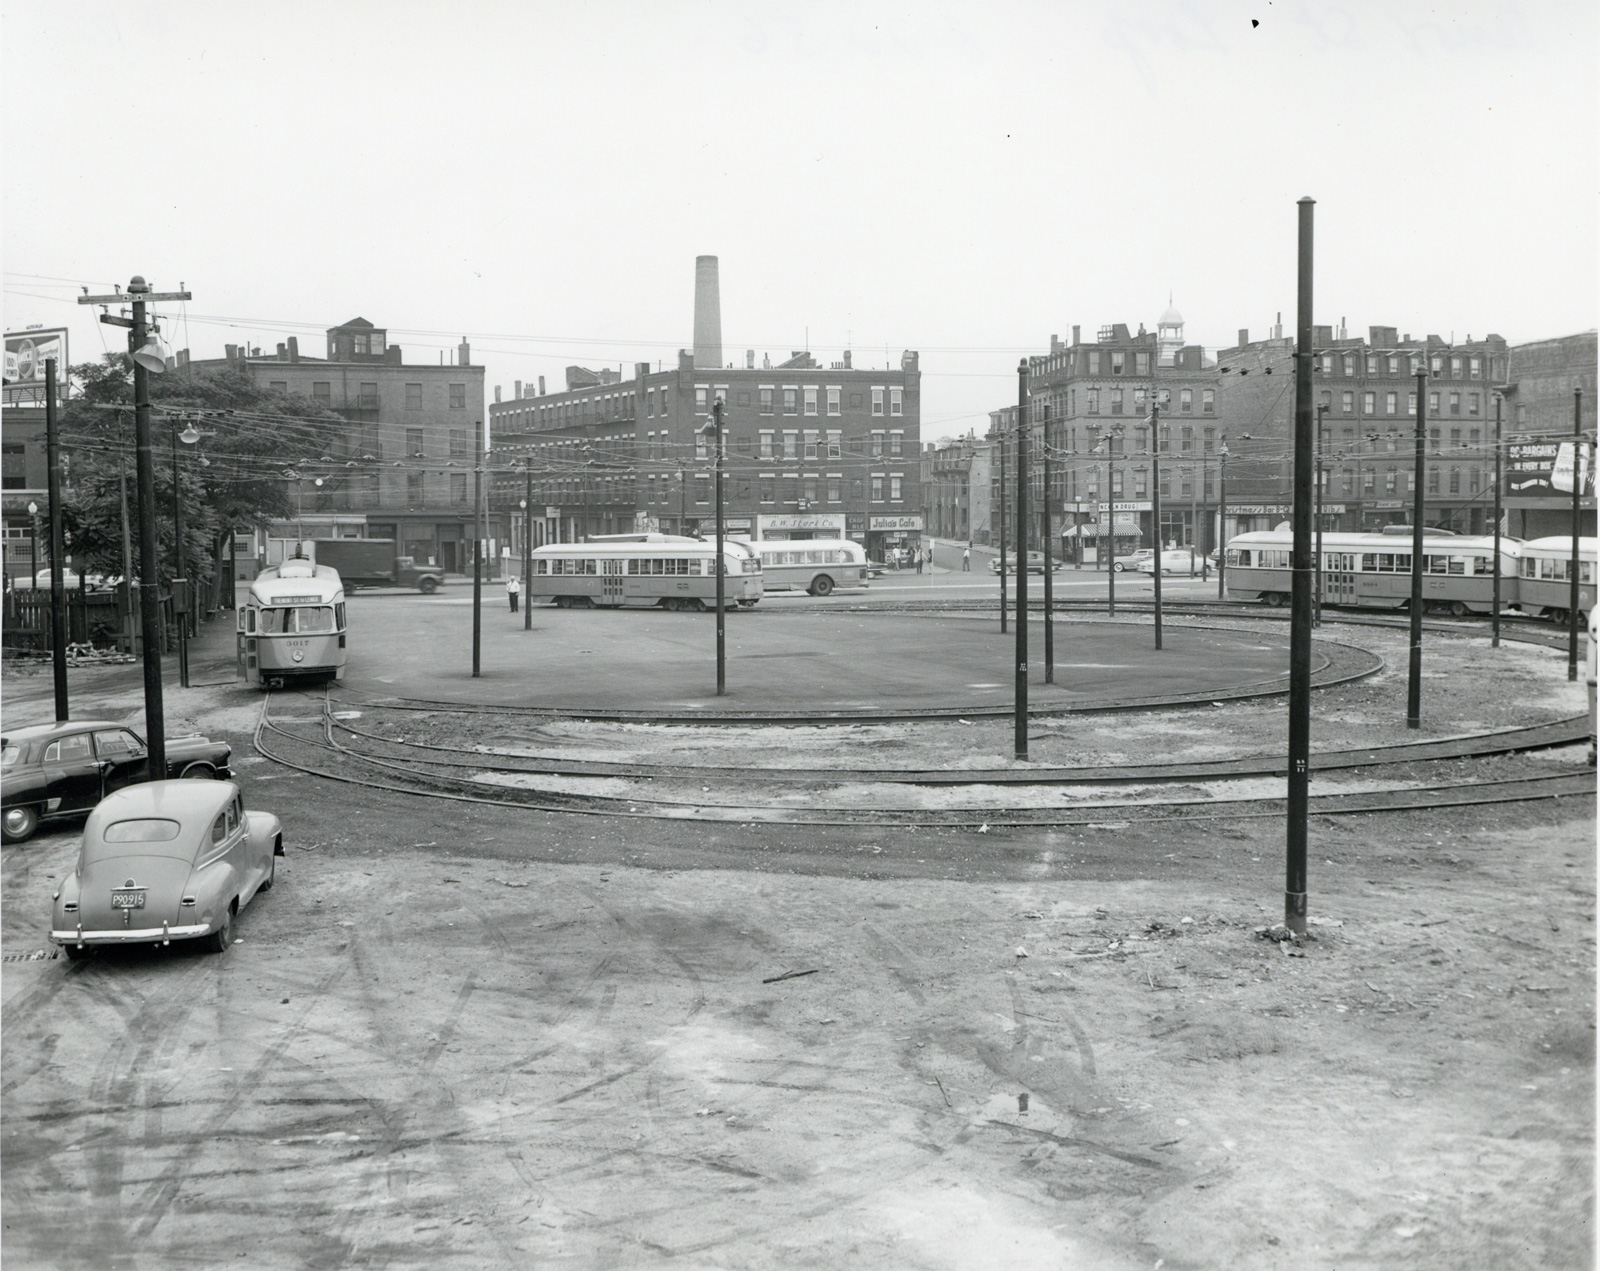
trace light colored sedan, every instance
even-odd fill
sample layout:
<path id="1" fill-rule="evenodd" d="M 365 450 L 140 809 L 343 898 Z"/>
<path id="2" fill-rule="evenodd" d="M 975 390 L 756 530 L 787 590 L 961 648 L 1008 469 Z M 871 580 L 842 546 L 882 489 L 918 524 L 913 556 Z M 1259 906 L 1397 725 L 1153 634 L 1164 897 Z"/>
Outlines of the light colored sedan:
<path id="1" fill-rule="evenodd" d="M 126 787 L 101 800 L 88 817 L 76 867 L 55 895 L 50 938 L 76 960 L 87 956 L 94 946 L 198 940 L 206 950 L 221 953 L 230 946 L 234 919 L 256 894 L 273 886 L 276 857 L 283 855 L 282 828 L 276 815 L 244 811 L 239 787 L 231 782 L 175 779 Z"/>
<path id="2" fill-rule="evenodd" d="M 1160 554 L 1160 568 L 1163 575 L 1182 574 L 1192 576 L 1200 576 L 1207 568 L 1207 562 L 1203 556 L 1189 548 L 1164 549 Z M 1156 567 L 1154 554 L 1141 562 L 1137 566 L 1141 572 L 1153 574 Z"/>

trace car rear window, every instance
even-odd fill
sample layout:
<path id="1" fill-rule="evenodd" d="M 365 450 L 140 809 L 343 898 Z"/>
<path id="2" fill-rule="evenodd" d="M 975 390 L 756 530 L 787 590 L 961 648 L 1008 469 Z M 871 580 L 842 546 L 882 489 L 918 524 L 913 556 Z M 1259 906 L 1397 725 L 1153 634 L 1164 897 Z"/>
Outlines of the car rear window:
<path id="1" fill-rule="evenodd" d="M 115 822 L 106 827 L 101 837 L 105 843 L 166 842 L 176 839 L 180 831 L 180 824 L 174 820 L 149 818 L 126 820 Z"/>
<path id="2" fill-rule="evenodd" d="M 0 750 L 0 767 L 8 768 L 17 764 L 21 758 L 22 748 L 16 745 L 6 744 Z"/>

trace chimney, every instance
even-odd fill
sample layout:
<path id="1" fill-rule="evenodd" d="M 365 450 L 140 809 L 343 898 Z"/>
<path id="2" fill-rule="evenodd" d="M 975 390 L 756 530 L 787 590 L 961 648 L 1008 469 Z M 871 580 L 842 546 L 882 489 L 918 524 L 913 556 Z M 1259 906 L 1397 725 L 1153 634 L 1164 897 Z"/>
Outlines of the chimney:
<path id="1" fill-rule="evenodd" d="M 519 380 L 514 382 L 514 398 L 518 400 L 522 399 L 523 395 L 523 382 Z"/>
<path id="2" fill-rule="evenodd" d="M 770 356 L 771 355 L 763 353 L 763 369 L 771 369 Z"/>
<path id="3" fill-rule="evenodd" d="M 1237 347 L 1243 348 L 1249 344 L 1249 333 L 1247 328 L 1238 329 Z"/>
<path id="4" fill-rule="evenodd" d="M 843 353 L 844 361 L 844 368 L 848 370 L 852 368 L 852 351 L 848 349 Z"/>
<path id="5" fill-rule="evenodd" d="M 226 359 L 230 362 L 237 360 L 239 353 L 239 346 L 235 344 L 225 344 L 225 353 Z"/>
<path id="6" fill-rule="evenodd" d="M 501 401 L 501 386 L 496 385 L 494 389 L 494 402 L 498 405 Z M 518 386 L 520 395 L 520 383 Z"/>
<path id="7" fill-rule="evenodd" d="M 1080 326 L 1076 324 L 1072 326 L 1072 344 L 1075 346 L 1080 343 Z"/>
<path id="8" fill-rule="evenodd" d="M 287 347 L 285 343 L 279 342 L 276 347 L 276 354 L 277 360 L 281 362 L 288 360 Z"/>
<path id="9" fill-rule="evenodd" d="M 458 347 L 458 364 L 462 366 L 466 366 L 470 365 L 470 346 L 464 336 Z"/>
<path id="10" fill-rule="evenodd" d="M 748 349 L 747 354 L 746 369 L 754 369 L 755 365 L 755 351 L 752 349 Z"/>
<path id="11" fill-rule="evenodd" d="M 702 255 L 696 258 L 694 309 L 694 336 L 693 363 L 695 367 L 721 369 L 723 365 L 720 311 L 719 265 L 717 256 Z"/>
<path id="12" fill-rule="evenodd" d="M 296 363 L 300 360 L 297 337 L 291 336 L 287 338 L 288 353 L 290 362 Z"/>
<path id="13" fill-rule="evenodd" d="M 538 377 L 538 395 L 542 397 L 546 394 L 545 381 L 545 377 L 542 375 Z"/>

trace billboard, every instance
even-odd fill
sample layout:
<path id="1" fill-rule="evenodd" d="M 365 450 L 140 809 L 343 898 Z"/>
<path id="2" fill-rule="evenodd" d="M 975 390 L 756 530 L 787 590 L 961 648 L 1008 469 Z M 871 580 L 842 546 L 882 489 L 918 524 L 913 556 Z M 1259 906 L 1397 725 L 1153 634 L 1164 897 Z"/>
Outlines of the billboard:
<path id="1" fill-rule="evenodd" d="M 64 328 L 54 329 L 39 328 L 13 333 L 6 333 L 3 388 L 3 405 L 8 406 L 44 406 L 45 361 L 54 357 L 57 367 L 57 401 L 64 401 L 66 396 L 68 331 Z"/>

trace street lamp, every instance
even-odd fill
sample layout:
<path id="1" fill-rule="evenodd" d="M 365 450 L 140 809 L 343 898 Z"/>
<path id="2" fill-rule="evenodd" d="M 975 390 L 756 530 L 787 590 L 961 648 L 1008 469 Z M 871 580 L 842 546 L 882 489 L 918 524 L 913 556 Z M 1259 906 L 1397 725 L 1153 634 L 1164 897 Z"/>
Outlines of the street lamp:
<path id="1" fill-rule="evenodd" d="M 1315 519 L 1315 556 L 1313 598 L 1313 626 L 1320 626 L 1322 605 L 1323 536 L 1324 427 L 1323 422 L 1327 404 L 1317 403 L 1316 410 L 1314 513 Z"/>
<path id="2" fill-rule="evenodd" d="M 1115 502 L 1113 492 L 1113 467 L 1112 454 L 1113 438 L 1120 439 L 1124 433 L 1121 425 L 1115 425 L 1097 441 L 1094 448 L 1096 452 L 1103 450 L 1106 456 L 1106 483 L 1103 502 L 1108 510 L 1106 530 L 1100 541 L 1100 552 L 1105 555 L 1108 578 L 1108 615 L 1114 616 L 1115 612 Z M 1108 538 L 1110 545 L 1109 550 L 1105 547 Z"/>
<path id="3" fill-rule="evenodd" d="M 36 590 L 38 569 L 37 564 L 38 522 L 38 506 L 36 502 L 30 501 L 27 508 L 31 520 L 30 541 L 30 569 L 29 586 L 30 590 Z"/>

